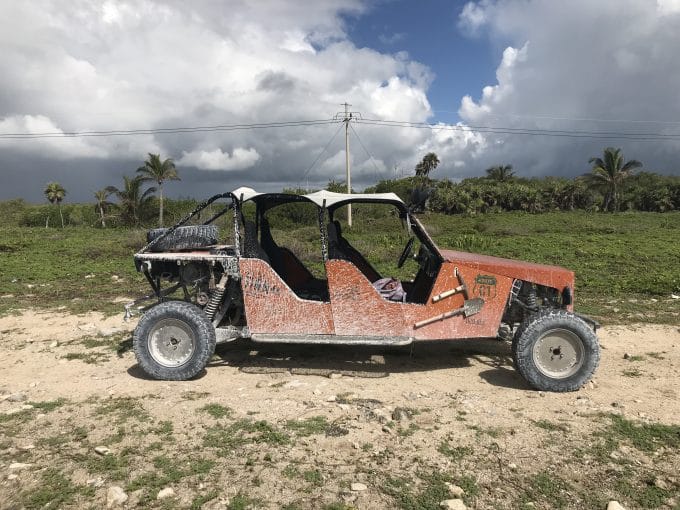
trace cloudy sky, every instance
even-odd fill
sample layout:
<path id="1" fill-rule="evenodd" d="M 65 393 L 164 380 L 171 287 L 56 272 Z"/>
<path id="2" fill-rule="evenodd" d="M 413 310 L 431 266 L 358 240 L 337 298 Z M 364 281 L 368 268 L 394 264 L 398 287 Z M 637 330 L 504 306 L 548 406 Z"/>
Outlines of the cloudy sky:
<path id="1" fill-rule="evenodd" d="M 344 132 L 334 123 L 276 128 L 65 138 L 8 139 L 7 134 L 157 129 L 331 119 L 346 101 L 364 118 L 432 125 L 416 127 L 353 123 L 350 151 L 356 190 L 383 178 L 411 174 L 417 161 L 428 151 L 435 151 L 442 161 L 434 176 L 456 178 L 482 175 L 491 164 L 512 164 L 520 176 L 575 175 L 588 171 L 587 160 L 609 145 L 623 148 L 626 156 L 641 160 L 649 171 L 680 173 L 680 0 L 480 0 L 471 2 L 435 0 L 300 0 L 111 1 L 73 0 L 27 2 L 0 0 L 0 199 L 19 197 L 40 202 L 45 183 L 54 179 L 66 186 L 69 201 L 90 201 L 93 192 L 132 174 L 150 151 L 175 160 L 183 181 L 166 185 L 171 196 L 201 196 L 247 184 L 263 191 L 298 185 L 313 186 L 344 179 Z"/>

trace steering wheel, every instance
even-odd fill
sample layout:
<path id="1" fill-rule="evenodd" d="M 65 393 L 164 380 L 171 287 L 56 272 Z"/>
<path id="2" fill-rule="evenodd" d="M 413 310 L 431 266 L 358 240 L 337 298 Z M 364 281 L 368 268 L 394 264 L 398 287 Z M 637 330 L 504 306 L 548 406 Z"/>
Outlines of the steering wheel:
<path id="1" fill-rule="evenodd" d="M 400 268 L 402 267 L 408 258 L 412 251 L 415 240 L 415 237 L 411 237 L 406 244 L 398 260 L 397 267 Z"/>

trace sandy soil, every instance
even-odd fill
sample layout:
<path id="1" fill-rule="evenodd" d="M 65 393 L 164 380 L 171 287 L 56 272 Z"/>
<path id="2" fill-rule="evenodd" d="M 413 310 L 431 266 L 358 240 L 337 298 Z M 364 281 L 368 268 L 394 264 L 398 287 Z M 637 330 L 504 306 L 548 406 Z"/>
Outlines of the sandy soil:
<path id="1" fill-rule="evenodd" d="M 465 487 L 467 508 L 518 508 L 531 502 L 534 508 L 583 508 L 617 498 L 630 509 L 645 504 L 618 485 L 618 472 L 631 468 L 631 487 L 657 483 L 661 494 L 658 507 L 674 508 L 678 501 L 678 450 L 668 446 L 649 451 L 624 443 L 602 460 L 594 452 L 613 412 L 637 423 L 680 425 L 680 328 L 669 326 L 620 326 L 601 329 L 602 362 L 593 381 L 577 393 L 554 394 L 532 391 L 512 368 L 509 344 L 496 341 L 456 341 L 395 349 L 263 346 L 243 342 L 222 346 L 204 374 L 194 381 L 172 383 L 147 379 L 137 366 L 128 340 L 134 323 L 124 323 L 121 317 L 79 316 L 30 310 L 20 315 L 0 317 L 0 415 L 7 416 L 0 424 L 0 508 L 38 507 L 52 500 L 37 497 L 41 488 L 50 491 L 49 468 L 59 469 L 75 492 L 52 506 L 73 507 L 105 507 L 108 487 L 118 485 L 128 493 L 127 507 L 199 508 L 223 508 L 241 502 L 264 508 L 324 508 L 383 508 L 408 507 L 408 498 L 396 496 L 390 479 L 410 480 L 403 491 L 425 498 L 429 473 L 438 473 Z M 231 426 L 241 420 L 264 422 L 289 438 L 281 441 L 251 429 L 234 447 L 216 447 L 208 438 L 220 431 L 238 435 Z M 210 470 L 167 478 L 160 456 L 181 467 L 197 457 L 212 462 Z M 291 422 L 322 416 L 326 431 L 301 434 Z M 93 447 L 106 444 L 117 466 L 103 465 Z M 212 403 L 231 409 L 231 415 L 216 418 L 201 409 Z M 542 492 L 531 487 L 547 472 L 557 483 Z M 176 496 L 157 502 L 157 489 L 172 486 Z M 65 399 L 54 410 L 31 405 Z M 140 488 L 140 476 L 151 473 L 156 481 Z M 365 483 L 367 490 L 351 491 L 351 483 Z M 17 461 L 30 466 L 10 468 Z"/>

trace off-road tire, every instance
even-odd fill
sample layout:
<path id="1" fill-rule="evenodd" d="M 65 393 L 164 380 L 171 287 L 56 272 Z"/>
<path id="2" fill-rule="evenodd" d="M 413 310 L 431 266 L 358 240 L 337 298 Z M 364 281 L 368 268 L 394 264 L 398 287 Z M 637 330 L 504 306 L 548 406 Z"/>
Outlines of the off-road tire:
<path id="1" fill-rule="evenodd" d="M 151 377 L 162 380 L 185 380 L 193 378 L 203 370 L 214 353 L 216 344 L 216 334 L 212 323 L 201 309 L 190 303 L 182 301 L 166 301 L 155 306 L 149 310 L 141 317 L 133 335 L 133 348 L 138 362 L 143 371 Z M 162 342 L 163 335 L 172 336 L 173 327 L 180 332 L 178 344 L 185 342 L 191 342 L 191 349 L 185 359 L 173 366 L 170 361 L 159 354 L 159 346 Z M 164 359 L 166 363 L 162 363 L 158 359 Z M 179 348 L 187 348 L 185 344 Z M 168 340 L 175 341 L 175 337 Z"/>
<path id="2" fill-rule="evenodd" d="M 576 391 L 589 381 L 599 364 L 600 350 L 596 335 L 587 323 L 573 314 L 563 310 L 549 310 L 537 314 L 529 318 L 518 330 L 513 343 L 513 360 L 516 368 L 532 387 L 538 390 L 557 392 Z M 571 367 L 564 369 L 564 376 L 546 373 L 550 372 L 549 361 L 540 359 L 541 356 L 547 357 L 545 351 L 555 347 L 561 348 L 561 343 L 580 352 L 575 354 L 576 363 Z M 562 369 L 558 366 L 554 370 L 558 372 Z"/>
<path id="3" fill-rule="evenodd" d="M 154 252 L 193 249 L 217 244 L 219 235 L 216 225 L 195 225 L 193 226 L 180 226 L 168 235 L 151 246 L 149 251 Z M 151 242 L 167 232 L 169 228 L 158 228 L 147 231 L 147 242 Z"/>

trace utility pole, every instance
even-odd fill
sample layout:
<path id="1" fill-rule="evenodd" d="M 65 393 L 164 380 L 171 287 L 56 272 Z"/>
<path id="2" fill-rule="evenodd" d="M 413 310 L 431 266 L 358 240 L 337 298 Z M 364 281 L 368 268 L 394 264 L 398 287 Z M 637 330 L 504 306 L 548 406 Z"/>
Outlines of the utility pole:
<path id="1" fill-rule="evenodd" d="M 349 123 L 351 118 L 351 114 L 348 109 L 350 105 L 345 101 L 344 106 L 345 139 L 346 159 L 346 173 L 347 193 L 350 194 L 351 192 L 351 177 L 350 164 L 349 141 Z M 351 204 L 347 204 L 347 221 L 348 227 L 352 227 L 352 215 Z"/>
<path id="2" fill-rule="evenodd" d="M 336 119 L 341 119 L 345 126 L 345 141 L 346 163 L 346 175 L 347 193 L 351 194 L 351 177 L 350 158 L 349 135 L 350 122 L 356 118 L 361 118 L 360 112 L 352 112 L 348 110 L 351 105 L 346 102 L 341 105 L 344 106 L 344 111 L 336 113 L 334 117 Z M 351 205 L 347 204 L 347 223 L 350 228 L 352 225 L 352 214 Z"/>

